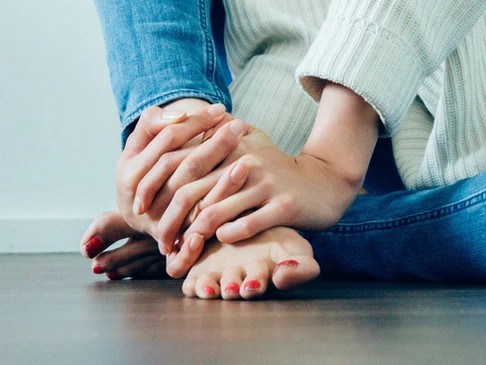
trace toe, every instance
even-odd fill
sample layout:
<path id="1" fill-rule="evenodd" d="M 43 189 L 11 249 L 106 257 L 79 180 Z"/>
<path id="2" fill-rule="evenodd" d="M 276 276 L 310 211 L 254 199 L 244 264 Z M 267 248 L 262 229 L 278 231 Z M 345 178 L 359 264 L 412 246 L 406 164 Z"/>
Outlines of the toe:
<path id="1" fill-rule="evenodd" d="M 139 234 L 131 228 L 124 220 L 119 212 L 113 211 L 104 213 L 95 219 L 82 236 L 80 250 L 83 255 L 88 258 L 93 258 L 115 242 L 121 239 Z"/>
<path id="2" fill-rule="evenodd" d="M 133 261 L 126 265 L 115 268 L 106 272 L 107 277 L 112 280 L 120 280 L 126 278 L 133 278 L 138 274 L 149 268 L 154 264 L 158 262 L 164 262 L 164 258 L 159 255 L 152 255 L 139 258 Z"/>
<path id="3" fill-rule="evenodd" d="M 218 273 L 203 273 L 198 276 L 196 284 L 196 296 L 202 299 L 212 299 L 220 297 L 221 293 L 220 292 L 220 288 L 219 284 L 221 275 Z"/>
<path id="4" fill-rule="evenodd" d="M 292 288 L 303 284 L 319 276 L 320 272 L 320 267 L 313 257 L 306 255 L 295 255 L 286 257 L 285 259 L 278 262 L 273 271 L 272 278 L 273 283 L 277 289 L 283 290 Z"/>
<path id="5" fill-rule="evenodd" d="M 262 295 L 266 292 L 270 275 L 270 263 L 266 260 L 255 260 L 250 262 L 246 268 L 246 272 L 247 274 L 245 280 L 244 280 L 240 289 L 240 294 L 242 298 L 246 299 L 250 299 L 258 297 Z"/>
<path id="6" fill-rule="evenodd" d="M 226 300 L 239 299 L 240 297 L 240 289 L 242 284 L 243 278 L 243 272 L 240 268 L 236 267 L 229 267 L 223 271 L 220 283 L 221 293 L 222 298 Z"/>
<path id="7" fill-rule="evenodd" d="M 190 297 L 196 297 L 196 287 L 197 277 L 193 276 L 195 277 L 187 277 L 184 281 L 182 286 L 182 290 L 185 296 Z"/>

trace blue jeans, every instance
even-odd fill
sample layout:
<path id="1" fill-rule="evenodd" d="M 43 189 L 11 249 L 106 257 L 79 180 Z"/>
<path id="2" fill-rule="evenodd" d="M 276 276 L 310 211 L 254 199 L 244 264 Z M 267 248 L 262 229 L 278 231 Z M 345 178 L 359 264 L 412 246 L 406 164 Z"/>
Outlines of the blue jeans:
<path id="1" fill-rule="evenodd" d="M 307 232 L 302 235 L 312 244 L 315 256 L 321 267 L 323 278 L 368 278 L 386 280 L 410 280 L 486 282 L 486 172 L 449 186 L 417 191 L 401 190 L 381 195 L 360 195 L 337 225 L 324 232 Z"/>
<path id="2" fill-rule="evenodd" d="M 180 98 L 189 97 L 204 99 L 212 103 L 223 103 L 231 111 L 231 101 L 227 87 L 228 74 L 221 57 L 225 52 L 219 52 L 215 40 L 221 41 L 223 19 L 216 18 L 224 16 L 221 0 L 215 1 L 216 5 L 211 13 L 212 0 L 185 1 L 165 0 L 94 0 L 105 40 L 105 45 L 112 86 L 122 126 L 122 146 L 133 130 L 138 118 L 145 108 L 155 105 L 161 105 Z M 218 34 L 213 38 L 212 23 L 217 24 Z M 212 15 L 217 21 L 211 22 Z"/>
<path id="3" fill-rule="evenodd" d="M 389 140 L 379 140 L 364 185 L 371 194 L 359 196 L 338 224 L 324 232 L 306 232 L 302 234 L 313 246 L 315 256 L 322 268 L 323 278 L 369 278 L 389 280 L 486 281 L 486 173 L 457 183 L 450 186 L 420 191 L 404 191 L 394 163 Z M 228 79 L 224 62 L 224 52 L 216 52 L 222 40 L 222 18 L 224 14 L 220 0 L 198 0 L 196 7 L 193 2 L 168 0 L 95 0 L 104 33 L 113 88 L 123 127 L 123 141 L 128 136 L 142 110 L 151 105 L 159 105 L 181 97 L 197 97 L 213 102 L 223 102 L 230 108 L 230 100 L 226 83 Z M 216 31 L 213 35 L 211 15 Z"/>

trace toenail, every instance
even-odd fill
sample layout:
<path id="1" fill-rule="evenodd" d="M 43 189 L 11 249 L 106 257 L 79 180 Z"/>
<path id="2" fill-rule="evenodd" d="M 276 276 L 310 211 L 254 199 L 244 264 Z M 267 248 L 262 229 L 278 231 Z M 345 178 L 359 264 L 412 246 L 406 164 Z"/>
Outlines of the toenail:
<path id="1" fill-rule="evenodd" d="M 98 265 L 92 267 L 92 272 L 95 274 L 102 274 L 104 271 L 102 267 Z"/>
<path id="2" fill-rule="evenodd" d="M 284 260 L 286 261 L 279 262 L 275 267 L 273 271 L 274 273 L 280 268 L 285 266 L 286 267 L 297 267 L 299 264 L 299 262 L 295 260 Z"/>
<path id="3" fill-rule="evenodd" d="M 244 286 L 245 291 L 257 291 L 260 289 L 261 285 L 259 281 L 257 280 L 249 280 L 251 281 L 247 281 Z"/>
<path id="4" fill-rule="evenodd" d="M 216 293 L 214 288 L 210 286 L 207 286 L 203 288 L 203 294 L 208 297 L 212 297 L 215 296 Z"/>
<path id="5" fill-rule="evenodd" d="M 233 282 L 234 283 L 229 283 L 225 288 L 225 293 L 228 294 L 238 294 L 239 292 L 239 285 L 237 283 Z"/>
<path id="6" fill-rule="evenodd" d="M 86 242 L 85 246 L 87 254 L 88 254 L 89 258 L 92 258 L 97 255 L 102 251 L 103 247 L 103 241 L 99 235 L 95 235 L 90 239 Z"/>

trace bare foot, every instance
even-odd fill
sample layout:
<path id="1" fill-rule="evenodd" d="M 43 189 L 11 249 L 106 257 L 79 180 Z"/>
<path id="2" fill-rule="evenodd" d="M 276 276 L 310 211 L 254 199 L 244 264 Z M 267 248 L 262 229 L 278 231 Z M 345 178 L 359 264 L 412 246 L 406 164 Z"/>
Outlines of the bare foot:
<path id="1" fill-rule="evenodd" d="M 190 271 L 183 284 L 183 291 L 186 296 L 207 299 L 217 298 L 230 299 L 249 299 L 258 297 L 264 294 L 271 284 L 280 290 L 292 288 L 303 284 L 317 277 L 321 271 L 313 256 L 313 252 L 310 244 L 291 228 L 277 227 L 268 230 L 249 239 L 231 244 L 222 244 L 216 240 L 212 240 L 206 243 L 203 254 Z"/>
<path id="2" fill-rule="evenodd" d="M 85 257 L 93 259 L 92 266 L 93 273 L 98 274 L 105 273 L 107 277 L 113 280 L 117 280 L 129 277 L 136 279 L 163 278 L 168 278 L 165 270 L 166 262 L 165 257 L 160 254 L 158 249 L 157 242 L 148 236 L 142 235 L 138 232 L 132 229 L 124 220 L 119 212 L 107 212 L 96 218 L 84 234 L 81 243 L 80 251 Z M 122 246 L 113 250 L 106 251 L 113 243 L 126 238 L 129 238 Z"/>

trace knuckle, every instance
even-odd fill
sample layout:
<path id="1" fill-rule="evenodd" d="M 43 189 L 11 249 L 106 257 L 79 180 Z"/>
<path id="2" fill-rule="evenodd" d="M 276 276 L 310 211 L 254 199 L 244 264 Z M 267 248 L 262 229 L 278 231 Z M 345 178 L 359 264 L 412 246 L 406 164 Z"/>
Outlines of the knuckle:
<path id="1" fill-rule="evenodd" d="M 175 160 L 172 153 L 168 152 L 159 157 L 157 164 L 163 168 L 172 166 L 173 165 Z"/>
<path id="2" fill-rule="evenodd" d="M 186 209 L 190 208 L 191 200 L 190 193 L 183 188 L 179 188 L 175 193 L 173 197 L 173 201 L 178 207 L 182 209 Z"/>
<path id="3" fill-rule="evenodd" d="M 199 214 L 198 218 L 197 218 L 200 222 L 202 226 L 209 230 L 211 230 L 212 227 L 217 224 L 217 219 L 219 215 L 215 208 L 214 208 L 210 206 L 202 210 Z"/>
<path id="4" fill-rule="evenodd" d="M 231 150 L 235 148 L 237 144 L 237 140 L 233 133 L 231 132 L 229 128 L 221 128 L 222 132 L 219 137 L 217 142 L 217 146 L 219 150 L 223 150 L 226 151 Z"/>
<path id="5" fill-rule="evenodd" d="M 248 166 L 252 168 L 258 168 L 263 166 L 263 162 L 260 156 L 258 156 L 254 154 L 248 153 L 250 154 L 245 154 L 238 160 L 240 161 Z"/>
<path id="6" fill-rule="evenodd" d="M 149 121 L 153 119 L 154 117 L 158 117 L 158 116 L 160 112 L 160 108 L 156 106 L 150 106 L 142 111 L 139 121 L 144 123 Z"/>
<path id="7" fill-rule="evenodd" d="M 184 170 L 188 173 L 190 177 L 198 178 L 205 175 L 206 173 L 206 169 L 202 161 L 198 158 L 191 158 L 184 162 L 183 165 Z"/>
<path id="8" fill-rule="evenodd" d="M 170 125 L 165 128 L 164 128 L 160 134 L 160 137 L 165 145 L 166 145 L 170 148 L 174 148 L 180 145 L 181 143 L 181 139 L 175 125 Z"/>
<path id="9" fill-rule="evenodd" d="M 254 235 L 256 232 L 256 223 L 252 217 L 248 216 L 240 221 L 239 223 L 239 227 L 240 235 L 242 235 L 246 237 L 250 237 Z"/>
<path id="10" fill-rule="evenodd" d="M 137 185 L 136 180 L 136 178 L 132 173 L 124 172 L 119 176 L 119 186 L 124 194 L 128 196 L 133 196 Z"/>
<path id="11" fill-rule="evenodd" d="M 296 202 L 297 204 L 296 197 L 292 194 L 288 194 L 284 195 L 278 200 L 277 205 L 279 208 L 280 212 L 284 217 L 288 217 L 293 216 L 296 214 L 297 206 Z"/>

